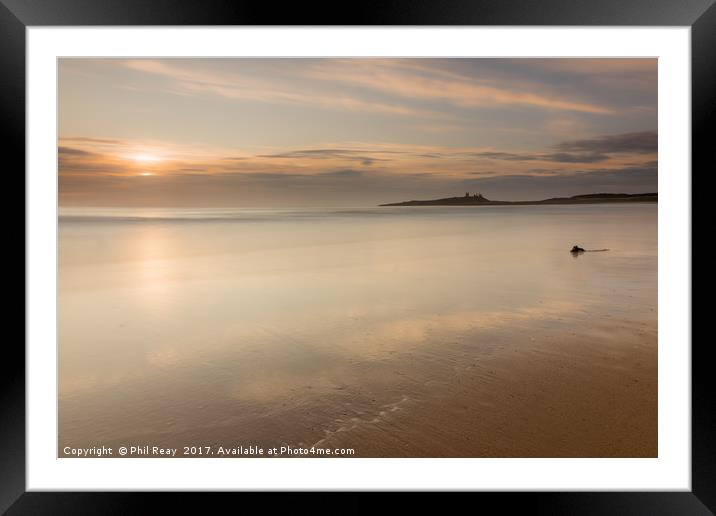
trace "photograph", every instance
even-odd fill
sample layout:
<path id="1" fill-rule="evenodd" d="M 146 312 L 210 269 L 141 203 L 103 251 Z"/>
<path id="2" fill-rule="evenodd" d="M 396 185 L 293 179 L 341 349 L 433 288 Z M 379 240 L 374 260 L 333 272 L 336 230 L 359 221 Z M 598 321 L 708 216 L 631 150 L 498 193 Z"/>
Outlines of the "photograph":
<path id="1" fill-rule="evenodd" d="M 658 59 L 654 57 L 567 58 L 447 57 L 139 57 L 57 57 L 57 458 L 659 458 L 658 391 Z"/>

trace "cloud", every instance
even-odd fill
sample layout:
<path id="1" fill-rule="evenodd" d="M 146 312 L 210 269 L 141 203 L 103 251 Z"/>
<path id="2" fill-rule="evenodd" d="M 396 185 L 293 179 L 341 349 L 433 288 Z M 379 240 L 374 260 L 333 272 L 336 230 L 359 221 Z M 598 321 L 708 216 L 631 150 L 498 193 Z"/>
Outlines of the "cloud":
<path id="1" fill-rule="evenodd" d="M 115 145 L 121 142 L 119 141 L 121 140 L 104 138 L 82 137 L 62 137 L 63 141 L 70 142 L 79 143 L 102 144 Z"/>
<path id="2" fill-rule="evenodd" d="M 559 163 L 595 163 L 607 161 L 614 155 L 629 154 L 647 154 L 656 153 L 658 137 L 656 132 L 650 131 L 610 135 L 606 135 L 588 139 L 564 141 L 551 146 L 560 152 L 527 153 L 488 151 L 473 153 L 474 157 L 487 159 L 522 162 L 527 161 L 541 161 Z"/>
<path id="3" fill-rule="evenodd" d="M 568 141 L 557 144 L 555 148 L 563 151 L 580 152 L 588 152 L 608 154 L 621 153 L 656 153 L 658 148 L 658 136 L 656 131 L 645 131 L 603 136 L 587 139 Z"/>
<path id="4" fill-rule="evenodd" d="M 483 158 L 499 160 L 514 161 L 532 161 L 539 159 L 535 155 L 505 152 L 499 152 L 487 151 L 485 152 L 481 152 L 473 153 L 472 156 L 479 158 Z"/>
<path id="5" fill-rule="evenodd" d="M 529 151 L 361 142 L 347 142 L 242 155 L 234 149 L 173 149 L 166 143 L 152 141 L 151 146 L 167 158 L 146 164 L 130 159 L 142 145 L 133 141 L 59 141 L 59 178 L 60 200 L 63 205 L 110 206 L 312 206 L 371 205 L 410 199 L 446 197 L 468 191 L 479 191 L 492 199 L 523 200 L 601 192 L 637 193 L 657 190 L 657 163 L 654 149 L 655 133 L 642 132 L 596 136 L 592 138 L 559 142 L 540 150 Z"/>
<path id="6" fill-rule="evenodd" d="M 178 60 L 139 59 L 123 61 L 124 66 L 133 70 L 156 75 L 170 81 L 169 91 L 182 95 L 210 94 L 235 99 L 397 115 L 443 119 L 455 118 L 446 112 L 426 109 L 426 102 L 445 102 L 460 108 L 524 107 L 552 111 L 560 111 L 604 115 L 616 114 L 613 108 L 602 103 L 579 99 L 572 93 L 551 89 L 549 84 L 530 81 L 521 76 L 507 81 L 496 81 L 444 69 L 422 60 L 406 59 L 354 59 L 310 59 L 301 61 L 306 64 L 291 70 L 291 81 L 283 74 L 274 72 L 274 76 L 263 76 L 224 69 L 190 67 Z M 454 132 L 455 126 L 443 124 L 433 126 L 419 125 L 420 130 L 443 131 Z M 392 97 L 389 102 L 377 98 L 375 94 Z"/>
<path id="7" fill-rule="evenodd" d="M 476 107 L 519 106 L 562 111 L 571 111 L 602 115 L 613 114 L 613 110 L 606 106 L 574 99 L 566 98 L 562 95 L 539 92 L 520 90 L 519 83 L 510 85 L 509 83 L 492 84 L 486 81 L 415 62 L 415 60 L 359 60 L 327 60 L 311 67 L 307 73 L 310 77 L 327 81 L 338 81 L 379 91 L 403 98 L 446 101 L 460 107 Z"/>
<path id="8" fill-rule="evenodd" d="M 608 160 L 609 156 L 605 154 L 593 153 L 569 154 L 571 153 L 553 153 L 551 154 L 546 154 L 542 156 L 542 161 L 547 161 L 565 163 L 594 163 Z"/>
<path id="9" fill-rule="evenodd" d="M 595 153 L 582 153 L 576 154 L 560 152 L 561 153 L 520 153 L 498 152 L 480 152 L 471 154 L 478 158 L 484 158 L 497 160 L 514 161 L 520 162 L 529 161 L 542 161 L 562 163 L 594 163 L 610 159 L 608 155 Z"/>
<path id="10" fill-rule="evenodd" d="M 339 170 L 327 172 L 320 174 L 323 177 L 350 178 L 362 177 L 364 175 L 362 171 L 358 170 L 350 169 L 342 169 L 344 170 Z"/>
<path id="11" fill-rule="evenodd" d="M 411 199 L 426 199 L 460 195 L 466 191 L 481 191 L 487 198 L 505 200 L 529 200 L 599 192 L 634 193 L 657 191 L 657 170 L 649 167 L 627 167 L 619 169 L 582 170 L 569 174 L 544 174 L 536 175 L 518 174 L 487 177 L 452 177 L 441 174 L 427 174 L 411 173 L 400 175 L 378 171 L 368 173 L 353 169 L 337 169 L 316 174 L 286 173 L 261 173 L 183 174 L 147 177 L 113 176 L 99 175 L 62 177 L 60 181 L 60 200 L 63 205 L 110 206 L 325 206 L 372 205 Z"/>
<path id="12" fill-rule="evenodd" d="M 90 156 L 94 154 L 84 150 L 73 148 L 60 146 L 58 149 L 58 153 L 61 158 L 67 156 Z"/>
<path id="13" fill-rule="evenodd" d="M 123 169 L 115 160 L 108 156 L 96 152 L 60 145 L 58 148 L 58 167 L 60 174 L 67 171 L 71 171 L 76 174 L 90 173 L 91 174 L 111 174 L 122 173 Z"/>
<path id="14" fill-rule="evenodd" d="M 656 167 L 628 167 L 613 169 L 579 170 L 568 174 L 541 173 L 537 175 L 518 174 L 469 179 L 464 180 L 461 186 L 464 189 L 480 191 L 489 198 L 509 200 L 530 200 L 593 193 L 642 193 L 658 191 L 658 173 Z M 548 172 L 546 169 L 539 172 Z"/>
<path id="15" fill-rule="evenodd" d="M 269 154 L 261 154 L 256 157 L 260 158 L 277 159 L 317 159 L 321 160 L 328 159 L 336 159 L 354 161 L 359 162 L 365 166 L 369 166 L 376 162 L 383 162 L 390 161 L 390 158 L 380 157 L 377 155 L 396 154 L 392 151 L 366 149 L 362 150 L 346 149 L 334 149 L 330 148 L 324 149 L 318 149 L 305 149 Z"/>
<path id="16" fill-rule="evenodd" d="M 224 71 L 198 70 L 167 61 L 143 59 L 123 61 L 124 66 L 133 70 L 149 73 L 163 77 L 171 82 L 170 91 L 182 95 L 211 94 L 232 99 L 317 107 L 321 108 L 417 117 L 446 118 L 446 114 L 419 108 L 415 108 L 393 103 L 382 102 L 374 99 L 368 99 L 349 94 L 343 89 L 334 89 L 330 91 L 321 88 L 317 89 L 315 83 L 310 87 L 299 82 L 266 79 Z"/>
<path id="17" fill-rule="evenodd" d="M 627 182 L 624 175 L 613 176 L 607 171 L 621 171 L 633 178 L 639 169 L 656 171 L 657 146 L 656 119 L 656 59 L 366 59 L 172 59 L 151 58 L 111 60 L 61 60 L 62 134 L 71 129 L 74 137 L 61 137 L 58 150 L 61 191 L 67 196 L 89 195 L 93 184 L 98 198 L 159 203 L 256 203 L 268 205 L 291 198 L 297 190 L 306 193 L 306 203 L 321 202 L 321 194 L 372 202 L 399 200 L 405 196 L 447 196 L 463 190 L 463 181 L 487 180 L 498 190 L 494 196 L 509 198 L 511 180 L 516 193 L 527 184 L 549 190 L 573 183 L 589 190 L 613 179 L 617 186 Z M 93 104 L 92 114 L 80 108 Z M 117 89 L 134 85 L 134 90 Z"/>
<path id="18" fill-rule="evenodd" d="M 371 178 L 383 174 L 406 177 L 410 174 L 434 174 L 450 180 L 478 176 L 541 175 L 572 174 L 576 165 L 585 168 L 619 169 L 629 166 L 641 166 L 646 162 L 656 165 L 656 154 L 647 153 L 656 134 L 645 132 L 601 136 L 588 139 L 559 142 L 541 151 L 528 151 L 360 142 L 356 142 L 241 155 L 235 149 L 171 147 L 162 141 L 144 145 L 152 151 L 145 151 L 140 143 L 132 141 L 116 141 L 110 145 L 100 140 L 82 144 L 74 140 L 60 142 L 59 157 L 59 176 L 105 174 L 134 176 L 151 175 L 196 175 L 206 181 L 216 181 L 216 176 L 228 174 L 261 175 L 268 180 L 297 176 L 323 175 L 324 179 L 353 173 L 357 170 L 371 170 Z M 138 162 L 133 156 L 145 154 L 164 156 L 155 162 Z"/>
<path id="19" fill-rule="evenodd" d="M 593 88 L 616 90 L 622 93 L 629 91 L 640 93 L 655 93 L 658 73 L 658 60 L 654 58 L 606 58 L 602 59 L 594 58 L 587 59 L 581 58 L 561 59 L 519 59 L 520 65 L 531 68 L 537 73 L 551 75 L 557 81 L 570 80 Z M 632 106 L 636 109 L 656 109 L 655 104 L 643 106 Z"/>
<path id="20" fill-rule="evenodd" d="M 522 59 L 522 63 L 535 65 L 545 69 L 567 73 L 593 76 L 634 74 L 656 77 L 658 62 L 656 58 L 584 58 L 562 58 L 560 59 Z"/>

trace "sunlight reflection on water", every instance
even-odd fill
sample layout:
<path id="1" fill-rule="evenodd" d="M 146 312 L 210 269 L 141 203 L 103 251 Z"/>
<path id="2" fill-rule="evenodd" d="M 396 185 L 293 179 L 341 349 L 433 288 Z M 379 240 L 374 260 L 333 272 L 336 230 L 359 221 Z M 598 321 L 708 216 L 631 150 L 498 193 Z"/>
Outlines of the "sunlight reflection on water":
<path id="1" fill-rule="evenodd" d="M 437 376 L 461 360 L 454 350 L 467 346 L 479 353 L 491 352 L 495 342 L 527 342 L 535 335 L 557 328 L 589 329 L 591 321 L 613 317 L 656 324 L 657 280 L 657 205 L 598 205 L 459 208 L 409 208 L 326 210 L 63 211 L 60 225 L 59 327 L 61 439 L 120 439 L 140 433 L 180 431 L 190 436 L 239 422 L 247 435 L 273 435 L 261 418 L 281 411 L 285 404 L 305 407 L 313 421 L 333 417 L 334 408 L 320 396 L 329 394 L 349 404 L 351 396 L 369 398 L 378 392 L 398 392 L 401 379 L 388 373 L 392 360 L 415 360 L 414 379 L 422 379 L 428 365 Z M 609 248 L 609 252 L 587 253 L 575 260 L 568 250 L 575 244 L 591 249 Z"/>

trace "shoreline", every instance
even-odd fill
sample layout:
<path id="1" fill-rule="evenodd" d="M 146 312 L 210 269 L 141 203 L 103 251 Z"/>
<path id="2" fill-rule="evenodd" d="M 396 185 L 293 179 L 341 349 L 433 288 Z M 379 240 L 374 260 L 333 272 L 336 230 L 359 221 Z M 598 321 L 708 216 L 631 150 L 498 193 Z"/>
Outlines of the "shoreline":
<path id="1" fill-rule="evenodd" d="M 562 198 L 553 198 L 541 200 L 521 201 L 506 201 L 488 200 L 480 195 L 428 200 L 415 200 L 392 203 L 380 204 L 379 207 L 403 206 L 523 206 L 546 205 L 568 205 L 630 203 L 658 203 L 658 193 L 646 193 L 644 194 L 592 194 Z"/>

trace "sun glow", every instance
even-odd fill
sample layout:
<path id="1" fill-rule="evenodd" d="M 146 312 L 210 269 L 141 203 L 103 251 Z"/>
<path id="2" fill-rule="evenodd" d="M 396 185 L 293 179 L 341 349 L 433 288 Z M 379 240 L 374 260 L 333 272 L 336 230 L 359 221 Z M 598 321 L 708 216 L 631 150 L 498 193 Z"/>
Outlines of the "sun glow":
<path id="1" fill-rule="evenodd" d="M 162 160 L 159 157 L 147 154 L 138 154 L 130 156 L 131 160 L 141 163 L 152 163 L 157 162 Z"/>

